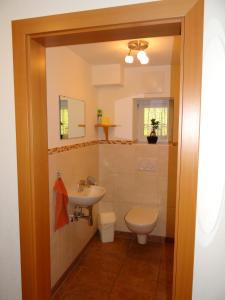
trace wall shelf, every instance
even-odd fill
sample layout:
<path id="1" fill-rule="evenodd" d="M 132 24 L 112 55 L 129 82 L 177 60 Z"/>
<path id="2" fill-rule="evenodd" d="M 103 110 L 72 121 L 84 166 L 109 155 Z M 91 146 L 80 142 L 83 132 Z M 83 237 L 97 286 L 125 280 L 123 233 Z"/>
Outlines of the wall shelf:
<path id="1" fill-rule="evenodd" d="M 95 127 L 98 128 L 103 128 L 105 136 L 105 139 L 108 140 L 109 140 L 109 128 L 113 128 L 117 126 L 118 125 L 108 124 L 96 124 Z"/>

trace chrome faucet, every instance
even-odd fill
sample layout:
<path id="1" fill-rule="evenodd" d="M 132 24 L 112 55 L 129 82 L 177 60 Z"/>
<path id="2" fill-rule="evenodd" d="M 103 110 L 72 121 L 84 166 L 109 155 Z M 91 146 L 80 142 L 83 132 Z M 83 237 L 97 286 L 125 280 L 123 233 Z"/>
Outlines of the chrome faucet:
<path id="1" fill-rule="evenodd" d="M 84 180 L 80 180 L 78 183 L 78 192 L 82 192 L 83 191 L 85 186 L 86 186 L 86 181 Z"/>
<path id="2" fill-rule="evenodd" d="M 82 179 L 78 182 L 78 192 L 82 192 L 83 191 L 85 186 L 88 187 L 92 185 L 96 185 L 96 179 L 94 177 L 90 176 L 88 176 L 86 180 Z"/>
<path id="3" fill-rule="evenodd" d="M 88 176 L 86 180 L 86 182 L 88 186 L 92 185 L 96 185 L 97 183 L 95 178 L 91 176 Z"/>

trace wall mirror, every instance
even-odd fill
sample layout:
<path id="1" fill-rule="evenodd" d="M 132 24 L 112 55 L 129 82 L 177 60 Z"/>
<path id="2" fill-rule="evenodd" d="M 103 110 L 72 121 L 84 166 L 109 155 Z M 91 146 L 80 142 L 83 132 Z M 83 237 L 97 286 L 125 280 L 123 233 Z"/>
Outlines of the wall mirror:
<path id="1" fill-rule="evenodd" d="M 59 96 L 59 106 L 60 134 L 60 139 L 67 139 L 83 137 L 85 136 L 85 105 L 84 101 L 67 97 L 63 96 Z"/>

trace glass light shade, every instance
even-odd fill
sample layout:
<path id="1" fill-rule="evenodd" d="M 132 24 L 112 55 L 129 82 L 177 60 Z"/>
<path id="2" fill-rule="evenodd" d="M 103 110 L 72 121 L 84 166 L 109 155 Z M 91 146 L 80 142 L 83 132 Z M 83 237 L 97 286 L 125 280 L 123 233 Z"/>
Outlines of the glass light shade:
<path id="1" fill-rule="evenodd" d="M 129 64 L 132 64 L 134 60 L 133 56 L 131 55 L 127 55 L 125 58 L 125 62 Z"/>
<path id="2" fill-rule="evenodd" d="M 149 62 L 149 57 L 146 55 L 140 59 L 140 63 L 143 64 L 148 64 Z"/>
<path id="3" fill-rule="evenodd" d="M 141 60 L 141 59 L 145 58 L 147 56 L 145 52 L 145 51 L 142 50 L 138 52 L 137 57 L 140 62 Z"/>

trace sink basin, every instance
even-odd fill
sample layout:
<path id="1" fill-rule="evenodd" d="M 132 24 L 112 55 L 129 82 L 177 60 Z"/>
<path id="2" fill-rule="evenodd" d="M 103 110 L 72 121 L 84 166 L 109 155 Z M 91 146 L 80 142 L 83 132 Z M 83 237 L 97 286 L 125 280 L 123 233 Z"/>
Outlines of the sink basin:
<path id="1" fill-rule="evenodd" d="M 83 191 L 78 192 L 76 187 L 68 189 L 68 193 L 69 201 L 73 204 L 78 205 L 81 207 L 87 207 L 95 204 L 100 201 L 105 194 L 106 192 L 105 188 L 100 186 L 94 185 L 90 185 L 92 186 L 85 186 L 83 190 Z"/>

